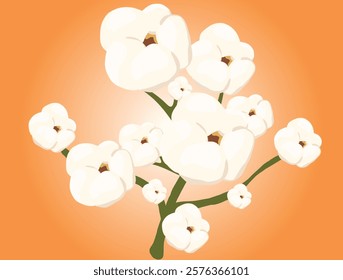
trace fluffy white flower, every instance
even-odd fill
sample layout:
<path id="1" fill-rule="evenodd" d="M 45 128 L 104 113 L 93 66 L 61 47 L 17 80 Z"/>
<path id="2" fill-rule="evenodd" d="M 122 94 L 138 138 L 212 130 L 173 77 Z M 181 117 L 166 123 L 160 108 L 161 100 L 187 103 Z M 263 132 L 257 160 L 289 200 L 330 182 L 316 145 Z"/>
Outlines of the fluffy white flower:
<path id="1" fill-rule="evenodd" d="M 237 208 L 242 209 L 246 208 L 251 202 L 252 195 L 251 194 L 247 189 L 247 187 L 243 184 L 238 184 L 228 191 L 227 196 L 229 203 L 233 206 Z"/>
<path id="2" fill-rule="evenodd" d="M 180 69 L 185 68 L 189 63 L 191 57 L 190 36 L 185 21 L 179 16 L 171 14 L 170 10 L 162 4 L 153 4 L 148 6 L 143 10 L 127 7 L 120 8 L 113 10 L 106 15 L 102 23 L 100 34 L 101 43 L 106 52 L 105 68 L 108 75 L 112 82 L 118 86 L 130 90 L 150 90 L 170 81 Z"/>
<path id="3" fill-rule="evenodd" d="M 52 103 L 45 106 L 40 113 L 35 114 L 29 121 L 29 131 L 32 137 L 35 144 L 44 149 L 48 150 L 52 150 L 54 152 L 60 152 L 67 147 L 74 141 L 75 137 L 76 124 L 73 120 L 68 118 L 68 114 L 66 109 L 62 105 L 58 103 Z"/>
<path id="4" fill-rule="evenodd" d="M 165 198 L 166 197 L 167 189 L 163 186 L 162 182 L 158 179 L 154 179 L 152 180 L 142 188 L 142 192 L 145 199 L 150 202 L 153 203 L 158 204 L 162 202 Z"/>
<path id="5" fill-rule="evenodd" d="M 237 34 L 233 28 L 223 23 L 216 23 L 208 27 L 201 33 L 199 41 L 195 42 L 192 46 L 192 60 L 187 70 L 194 80 L 203 86 L 213 91 L 219 92 L 223 92 L 227 94 L 233 94 L 239 91 L 251 78 L 255 70 L 255 66 L 253 62 L 254 56 L 254 52 L 251 46 L 245 43 L 241 42 Z"/>
<path id="6" fill-rule="evenodd" d="M 161 136 L 162 136 L 162 130 L 158 128 L 152 123 L 145 123 L 141 125 L 134 124 L 130 124 L 125 126 L 120 130 L 119 137 L 119 142 L 123 149 L 126 149 L 131 155 L 135 167 L 141 166 L 145 166 L 156 162 L 159 157 L 159 149 L 158 149 Z"/>
<path id="7" fill-rule="evenodd" d="M 242 116 L 227 113 L 219 102 L 212 97 L 202 93 L 192 93 L 181 99 L 172 116 L 172 121 L 163 128 L 164 133 L 161 140 L 160 150 L 165 163 L 188 181 L 195 183 L 214 183 L 224 179 L 227 180 L 235 180 L 242 174 L 250 158 L 254 144 L 254 135 L 246 128 L 246 122 Z"/>
<path id="8" fill-rule="evenodd" d="M 183 76 L 180 76 L 178 77 L 168 85 L 168 91 L 171 96 L 176 100 L 180 100 L 183 96 L 188 95 L 192 90 L 192 86 L 189 84 L 187 79 Z"/>
<path id="9" fill-rule="evenodd" d="M 256 138 L 262 135 L 272 126 L 274 121 L 273 116 L 271 105 L 269 101 L 265 100 L 258 94 L 254 94 L 249 97 L 239 96 L 234 97 L 230 99 L 227 105 L 227 109 L 232 112 L 241 113 L 245 118 L 248 124 L 248 129 L 253 133 Z"/>
<path id="10" fill-rule="evenodd" d="M 288 123 L 287 127 L 279 130 L 275 136 L 274 140 L 275 146 L 281 159 L 289 164 L 293 165 L 297 165 L 299 167 L 306 167 L 320 156 L 321 151 L 320 147 L 322 143 L 320 136 L 314 133 L 313 127 L 309 121 L 303 118 L 297 118 Z"/>
<path id="11" fill-rule="evenodd" d="M 68 155 L 66 163 L 67 172 L 71 176 L 70 185 L 70 191 L 75 200 L 80 203 L 87 206 L 92 206 L 107 207 L 114 203 L 123 197 L 126 191 L 133 187 L 135 180 L 132 161 L 129 153 L 125 150 L 120 149 L 117 143 L 110 141 L 105 141 L 98 145 L 85 143 L 77 145 L 71 149 Z"/>
<path id="12" fill-rule="evenodd" d="M 207 221 L 202 218 L 200 210 L 196 206 L 192 204 L 183 204 L 176 209 L 175 212 L 169 215 L 163 220 L 162 225 L 162 229 L 168 243 L 173 247 L 178 250 L 183 250 L 188 253 L 193 253 L 199 249 L 207 242 L 209 237 L 208 234 L 210 227 Z"/>

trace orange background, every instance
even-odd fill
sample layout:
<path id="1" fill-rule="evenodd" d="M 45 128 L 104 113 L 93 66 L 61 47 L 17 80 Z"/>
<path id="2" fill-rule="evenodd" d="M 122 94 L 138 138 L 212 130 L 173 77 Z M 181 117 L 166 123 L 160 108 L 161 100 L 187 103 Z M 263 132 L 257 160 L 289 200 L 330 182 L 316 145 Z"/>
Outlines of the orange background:
<path id="1" fill-rule="evenodd" d="M 121 90 L 110 82 L 104 70 L 104 52 L 99 43 L 100 23 L 107 12 L 120 6 L 133 6 L 141 9 L 152 2 L 146 1 L 98 1 L 78 0 L 43 1 L 34 0 L 3 3 L 1 22 L 1 83 L 2 91 L 1 128 L 2 134 L 0 215 L 1 219 L 0 242 L 0 259 L 150 259 L 149 251 L 159 219 L 157 208 L 144 200 L 139 187 L 135 187 L 120 202 L 106 209 L 86 207 L 76 203 L 69 193 L 69 177 L 65 171 L 65 159 L 61 155 L 45 151 L 34 145 L 28 131 L 29 118 L 49 102 L 59 102 L 67 108 L 70 116 L 78 125 L 75 144 L 84 142 L 97 143 L 107 139 L 117 140 L 120 127 L 128 123 L 141 123 L 148 120 L 160 122 L 164 117 L 162 112 L 146 94 Z M 187 21 L 193 43 L 197 40 L 201 31 L 214 22 L 226 22 L 235 28 L 241 39 L 254 47 L 257 70 L 251 81 L 239 94 L 248 95 L 257 92 L 270 101 L 273 107 L 275 119 L 274 127 L 258 140 L 250 164 L 242 177 L 243 181 L 263 163 L 275 155 L 273 135 L 295 117 L 304 117 L 310 120 L 323 139 L 322 154 L 318 160 L 304 170 L 281 162 L 256 178 L 248 187 L 253 194 L 252 204 L 242 212 L 226 203 L 201 209 L 204 217 L 211 225 L 209 242 L 197 252 L 189 255 L 165 245 L 165 259 L 343 259 L 343 202 L 343 189 L 341 181 L 342 135 L 342 19 L 340 1 L 255 1 L 251 0 L 215 1 L 160 1 Z M 234 183 L 223 183 L 211 186 L 187 185 L 180 199 L 199 199 L 227 190 Z M 137 174 L 148 180 L 160 177 L 170 191 L 175 178 L 156 166 L 137 169 Z"/>

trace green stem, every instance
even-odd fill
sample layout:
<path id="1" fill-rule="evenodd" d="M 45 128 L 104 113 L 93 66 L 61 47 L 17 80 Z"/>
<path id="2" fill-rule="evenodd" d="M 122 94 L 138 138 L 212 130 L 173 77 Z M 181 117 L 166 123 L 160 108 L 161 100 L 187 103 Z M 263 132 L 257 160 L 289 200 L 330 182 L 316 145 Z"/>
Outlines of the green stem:
<path id="1" fill-rule="evenodd" d="M 224 92 L 221 92 L 219 95 L 218 99 L 219 103 L 222 103 L 223 100 Z"/>
<path id="2" fill-rule="evenodd" d="M 178 175 L 178 173 L 174 171 L 164 162 L 162 157 L 160 157 L 161 162 L 160 163 L 156 162 L 153 164 L 155 165 L 165 169 L 173 173 Z"/>
<path id="3" fill-rule="evenodd" d="M 193 201 L 185 201 L 176 203 L 176 207 L 186 203 L 191 203 L 198 207 L 199 208 L 211 205 L 215 205 L 223 202 L 227 200 L 227 191 L 225 192 L 210 198 Z M 264 164 L 249 177 L 243 184 L 247 186 L 255 177 L 259 174 L 279 161 L 280 161 L 280 157 L 279 156 L 275 156 L 275 157 L 271 159 Z"/>
<path id="4" fill-rule="evenodd" d="M 175 184 L 169 197 L 167 202 L 167 206 L 166 206 L 169 210 L 173 211 L 175 207 L 176 202 L 184 187 L 186 183 L 186 181 L 180 176 Z"/>
<path id="5" fill-rule="evenodd" d="M 150 97 L 154 99 L 157 104 L 162 108 L 169 117 L 170 119 L 174 110 L 177 105 L 178 101 L 176 100 L 175 99 L 171 107 L 167 103 L 154 93 L 152 92 L 146 92 Z"/>
<path id="6" fill-rule="evenodd" d="M 138 185 L 143 188 L 147 183 L 148 185 L 148 182 L 142 178 L 138 176 L 134 177 L 136 178 L 136 181 L 135 181 L 137 185 Z"/>
<path id="7" fill-rule="evenodd" d="M 162 224 L 164 217 L 162 217 L 160 222 L 156 233 L 154 241 L 151 247 L 150 248 L 150 253 L 153 258 L 158 259 L 162 259 L 164 254 L 164 243 L 165 237 L 162 230 Z"/>
<path id="8" fill-rule="evenodd" d="M 66 147 L 65 149 L 61 151 L 62 155 L 66 157 L 67 158 L 69 151 Z"/>

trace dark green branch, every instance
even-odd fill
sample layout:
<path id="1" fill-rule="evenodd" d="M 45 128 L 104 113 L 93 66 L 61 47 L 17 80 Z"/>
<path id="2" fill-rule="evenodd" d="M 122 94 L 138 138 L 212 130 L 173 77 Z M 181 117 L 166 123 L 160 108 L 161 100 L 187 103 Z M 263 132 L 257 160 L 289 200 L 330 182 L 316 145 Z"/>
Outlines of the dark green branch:
<path id="1" fill-rule="evenodd" d="M 155 165 L 165 169 L 173 173 L 178 175 L 178 173 L 174 171 L 164 162 L 162 157 L 160 157 L 161 162 L 160 163 L 156 162 L 153 164 Z"/>
<path id="2" fill-rule="evenodd" d="M 174 208 L 174 205 L 182 191 L 186 183 L 186 181 L 180 176 L 175 184 L 169 197 L 167 203 L 167 207 L 170 208 Z"/>
<path id="3" fill-rule="evenodd" d="M 134 177 L 136 178 L 136 184 L 143 188 L 147 183 L 148 185 L 148 182 L 142 178 L 138 176 Z"/>
<path id="4" fill-rule="evenodd" d="M 185 201 L 176 203 L 176 207 L 186 203 L 191 203 L 193 204 L 199 208 L 211 205 L 215 205 L 223 202 L 227 200 L 227 191 L 225 192 L 220 194 L 216 196 L 205 199 L 198 200 L 194 201 Z M 264 164 L 247 179 L 243 184 L 247 186 L 256 176 L 265 170 L 279 161 L 280 161 L 280 157 L 276 156 Z"/>
<path id="5" fill-rule="evenodd" d="M 177 105 L 178 101 L 176 100 L 175 99 L 171 107 L 167 103 L 154 93 L 152 92 L 146 92 L 150 97 L 154 99 L 157 104 L 162 108 L 169 117 L 170 119 L 174 110 Z"/>
<path id="6" fill-rule="evenodd" d="M 219 103 L 222 103 L 224 94 L 222 91 L 219 95 L 218 99 Z"/>
<path id="7" fill-rule="evenodd" d="M 66 157 L 67 158 L 69 151 L 66 147 L 65 149 L 61 151 L 62 155 Z"/>

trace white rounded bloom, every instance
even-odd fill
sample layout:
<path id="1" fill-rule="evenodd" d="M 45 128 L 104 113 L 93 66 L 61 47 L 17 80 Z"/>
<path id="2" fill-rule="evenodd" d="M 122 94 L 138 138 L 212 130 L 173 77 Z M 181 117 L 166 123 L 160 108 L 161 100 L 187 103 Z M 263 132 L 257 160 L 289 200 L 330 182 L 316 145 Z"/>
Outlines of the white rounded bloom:
<path id="1" fill-rule="evenodd" d="M 152 164 L 158 160 L 159 156 L 159 143 L 162 136 L 162 130 L 158 128 L 152 123 L 143 123 L 142 125 L 132 124 L 127 125 L 123 127 L 120 131 L 119 136 L 119 142 L 123 149 L 126 149 L 130 153 L 135 167 L 144 166 Z"/>
<path id="2" fill-rule="evenodd" d="M 160 149 L 162 157 L 167 165 L 187 180 L 196 183 L 214 183 L 224 179 L 227 180 L 235 180 L 242 174 L 250 158 L 254 144 L 254 137 L 250 131 L 244 127 L 247 125 L 242 116 L 227 113 L 218 101 L 208 95 L 201 93 L 193 93 L 181 99 L 172 116 L 172 121 L 165 126 L 163 135 L 161 141 Z"/>
<path id="3" fill-rule="evenodd" d="M 171 14 L 170 10 L 162 4 L 153 4 L 148 6 L 143 10 L 127 7 L 120 8 L 113 10 L 106 15 L 102 23 L 100 34 L 101 43 L 106 52 L 105 66 L 107 74 L 113 83 L 120 87 L 130 90 L 150 90 L 170 81 L 180 69 L 185 68 L 189 63 L 191 56 L 190 37 L 185 21 L 179 16 Z"/>
<path id="4" fill-rule="evenodd" d="M 251 202 L 252 195 L 251 194 L 248 190 L 246 186 L 243 184 L 238 184 L 228 191 L 227 196 L 229 203 L 233 206 L 237 208 L 242 209 L 246 208 Z"/>
<path id="5" fill-rule="evenodd" d="M 183 204 L 176 209 L 175 212 L 169 215 L 163 220 L 162 225 L 163 234 L 164 234 L 169 245 L 173 247 L 178 250 L 183 250 L 188 253 L 193 253 L 199 249 L 207 242 L 209 237 L 208 234 L 210 227 L 207 221 L 202 218 L 200 210 L 196 206 L 192 204 Z"/>
<path id="6" fill-rule="evenodd" d="M 160 203 L 166 198 L 167 190 L 159 179 L 154 179 L 152 180 L 142 188 L 142 192 L 145 199 L 150 202 L 155 204 L 159 204 Z"/>
<path id="7" fill-rule="evenodd" d="M 255 66 L 253 62 L 254 56 L 253 48 L 248 44 L 241 42 L 237 34 L 233 28 L 226 24 L 222 23 L 216 23 L 208 27 L 201 33 L 199 41 L 195 42 L 192 46 L 192 60 L 187 70 L 193 79 L 201 85 L 213 91 L 219 92 L 223 92 L 227 94 L 233 94 L 239 91 L 251 78 L 255 70 Z"/>
<path id="8" fill-rule="evenodd" d="M 274 120 L 271 105 L 269 101 L 265 100 L 258 94 L 254 94 L 249 97 L 239 96 L 234 97 L 230 99 L 227 105 L 227 110 L 234 113 L 240 113 L 246 120 L 248 124 L 248 129 L 253 133 L 256 138 L 264 134 L 273 124 Z"/>
<path id="9" fill-rule="evenodd" d="M 44 149 L 53 151 L 54 152 L 60 152 L 70 145 L 74 141 L 75 137 L 76 124 L 73 120 L 68 118 L 68 113 L 64 106 L 58 103 L 52 103 L 45 106 L 40 113 L 35 114 L 29 121 L 29 131 L 32 137 L 35 144 Z"/>
<path id="10" fill-rule="evenodd" d="M 188 95 L 192 90 L 192 86 L 189 84 L 187 79 L 183 76 L 180 76 L 178 77 L 168 85 L 168 91 L 171 96 L 176 100 L 180 100 L 183 96 Z"/>
<path id="11" fill-rule="evenodd" d="M 297 118 L 288 123 L 287 127 L 279 130 L 275 136 L 274 141 L 275 146 L 281 159 L 289 164 L 293 165 L 297 165 L 299 167 L 306 167 L 320 156 L 321 151 L 320 146 L 321 148 L 322 141 L 320 136 L 314 133 L 313 127 L 309 121 L 303 118 Z"/>
<path id="12" fill-rule="evenodd" d="M 80 203 L 87 206 L 91 206 L 108 207 L 123 197 L 125 193 L 133 187 L 135 180 L 132 161 L 129 153 L 125 150 L 120 149 L 118 144 L 112 141 L 105 141 L 98 145 L 85 143 L 77 145 L 71 149 L 68 155 L 66 163 L 67 172 L 71 176 L 70 185 L 70 191 L 75 200 Z"/>

